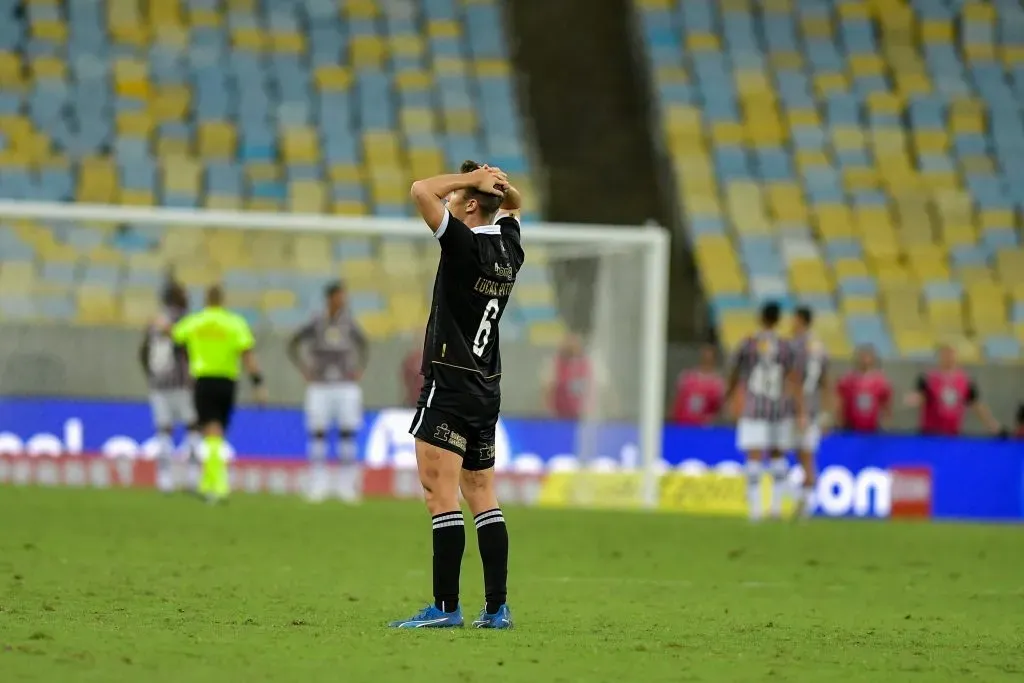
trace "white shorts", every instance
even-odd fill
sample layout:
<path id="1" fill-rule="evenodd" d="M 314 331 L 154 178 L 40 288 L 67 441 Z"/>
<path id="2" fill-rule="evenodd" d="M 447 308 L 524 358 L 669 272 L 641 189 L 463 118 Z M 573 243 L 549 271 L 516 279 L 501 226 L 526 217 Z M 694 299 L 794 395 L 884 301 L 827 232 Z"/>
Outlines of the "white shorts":
<path id="1" fill-rule="evenodd" d="M 772 450 L 786 452 L 792 449 L 794 445 L 794 423 L 792 419 L 787 419 L 780 421 L 773 421 L 745 418 L 741 418 L 737 425 L 737 449 L 743 452 Z"/>
<path id="2" fill-rule="evenodd" d="M 322 432 L 336 426 L 340 431 L 355 432 L 362 428 L 363 422 L 362 390 L 358 384 L 349 382 L 327 384 L 323 383 L 312 384 L 307 387 L 305 402 L 306 425 L 309 432 Z"/>
<path id="3" fill-rule="evenodd" d="M 155 427 L 159 430 L 167 430 L 179 425 L 192 426 L 196 421 L 196 417 L 191 389 L 187 388 L 152 390 L 149 395 L 149 400 Z"/>

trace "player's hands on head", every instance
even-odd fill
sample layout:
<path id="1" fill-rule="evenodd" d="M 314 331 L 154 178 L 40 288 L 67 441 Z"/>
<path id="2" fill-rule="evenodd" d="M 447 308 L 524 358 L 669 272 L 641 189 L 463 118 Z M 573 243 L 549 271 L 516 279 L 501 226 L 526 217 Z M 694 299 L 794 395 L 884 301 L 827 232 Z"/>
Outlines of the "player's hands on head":
<path id="1" fill-rule="evenodd" d="M 498 196 L 503 196 L 508 185 L 508 180 L 506 174 L 499 169 L 486 166 L 483 166 L 470 173 L 474 188 L 482 192 Z"/>

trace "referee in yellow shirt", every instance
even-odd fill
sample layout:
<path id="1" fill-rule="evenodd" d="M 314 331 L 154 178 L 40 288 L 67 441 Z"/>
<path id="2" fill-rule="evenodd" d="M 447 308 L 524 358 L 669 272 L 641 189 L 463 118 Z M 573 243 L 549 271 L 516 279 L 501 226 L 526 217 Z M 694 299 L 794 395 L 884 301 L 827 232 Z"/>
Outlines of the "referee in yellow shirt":
<path id="1" fill-rule="evenodd" d="M 198 492 L 212 502 L 222 501 L 229 493 L 228 467 L 224 452 L 224 434 L 229 424 L 235 405 L 240 362 L 244 365 L 255 389 L 257 401 L 263 403 L 266 398 L 254 350 L 254 337 L 246 320 L 241 316 L 223 308 L 224 293 L 220 286 L 213 286 L 206 293 L 205 308 L 181 319 L 170 331 L 175 343 L 185 346 L 188 353 L 190 373 L 194 380 L 193 398 L 198 423 L 203 433 L 205 457 Z"/>

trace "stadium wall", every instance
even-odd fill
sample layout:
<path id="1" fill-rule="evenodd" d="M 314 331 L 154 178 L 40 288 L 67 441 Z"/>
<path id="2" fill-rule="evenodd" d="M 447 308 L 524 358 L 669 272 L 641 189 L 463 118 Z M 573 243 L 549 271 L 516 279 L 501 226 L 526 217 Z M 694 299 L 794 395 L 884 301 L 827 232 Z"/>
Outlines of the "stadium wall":
<path id="1" fill-rule="evenodd" d="M 825 440 L 820 458 L 819 516 L 885 518 L 892 517 L 1024 521 L 1024 446 L 1019 442 L 964 438 L 948 439 L 896 436 L 832 435 Z M 147 404 L 140 402 L 0 398 L 0 483 L 120 487 L 153 485 L 152 459 L 155 449 Z M 581 473 L 575 454 L 576 426 L 571 422 L 509 417 L 498 426 L 496 460 L 505 501 L 561 507 L 572 504 L 573 483 L 587 483 L 595 507 L 638 507 L 637 429 L 613 424 L 600 433 L 601 455 L 588 463 L 588 473 Z M 732 429 L 665 427 L 659 507 L 665 511 L 740 516 L 745 514 L 744 485 Z M 303 490 L 305 440 L 301 413 L 294 409 L 270 408 L 241 410 L 231 430 L 236 487 L 253 492 L 296 493 Z M 360 440 L 360 456 L 368 468 L 367 493 L 376 496 L 413 497 L 420 495 L 414 468 L 413 443 L 407 432 L 413 412 L 404 408 L 370 412 Z M 796 466 L 790 473 L 795 486 L 803 475 Z"/>

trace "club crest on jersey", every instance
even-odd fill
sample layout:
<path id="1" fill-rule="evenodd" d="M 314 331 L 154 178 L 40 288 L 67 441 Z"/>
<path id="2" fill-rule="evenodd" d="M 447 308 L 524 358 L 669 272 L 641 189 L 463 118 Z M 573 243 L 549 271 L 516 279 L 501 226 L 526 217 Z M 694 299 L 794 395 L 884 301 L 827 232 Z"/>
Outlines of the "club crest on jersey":
<path id="1" fill-rule="evenodd" d="M 327 345 L 336 346 L 341 344 L 343 336 L 340 328 L 336 326 L 328 326 L 324 331 L 324 341 Z"/>
<path id="2" fill-rule="evenodd" d="M 774 343 L 769 339 L 762 338 L 758 341 L 757 345 L 757 349 L 760 354 L 766 355 L 774 351 Z"/>
<path id="3" fill-rule="evenodd" d="M 499 263 L 495 262 L 494 267 L 494 273 L 496 277 L 504 278 L 510 280 L 514 278 L 513 270 L 511 266 L 501 266 Z"/>

